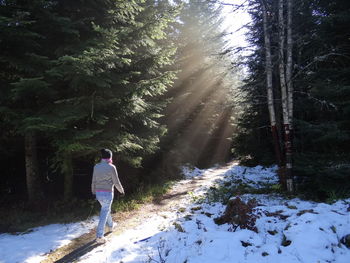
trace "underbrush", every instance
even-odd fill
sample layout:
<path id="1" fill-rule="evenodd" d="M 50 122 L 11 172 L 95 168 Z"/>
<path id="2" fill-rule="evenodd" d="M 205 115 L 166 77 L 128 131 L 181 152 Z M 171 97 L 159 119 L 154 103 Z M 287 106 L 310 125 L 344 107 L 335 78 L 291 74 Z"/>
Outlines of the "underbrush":
<path id="1" fill-rule="evenodd" d="M 350 166 L 348 163 L 344 164 L 331 164 L 326 162 L 314 164 L 311 163 L 307 166 L 304 162 L 295 166 L 295 174 L 298 175 L 298 195 L 303 199 L 307 199 L 319 202 L 333 203 L 338 200 L 343 199 L 350 198 Z"/>
<path id="2" fill-rule="evenodd" d="M 151 202 L 159 198 L 163 195 L 170 189 L 173 184 L 173 182 L 168 182 L 168 183 L 143 187 L 139 187 L 137 191 L 129 196 L 123 197 L 117 197 L 117 202 L 114 202 L 112 206 L 112 211 L 113 213 L 118 212 L 129 211 L 134 210 L 139 208 L 142 204 Z"/>
<path id="3" fill-rule="evenodd" d="M 328 189 L 321 192 L 317 192 L 307 183 L 299 187 L 298 191 L 294 194 L 290 193 L 283 189 L 282 185 L 278 184 L 261 184 L 258 188 L 250 186 L 249 184 L 240 180 L 234 180 L 232 181 L 228 181 L 211 187 L 207 193 L 203 196 L 192 196 L 193 201 L 199 203 L 207 202 L 210 203 L 219 202 L 226 205 L 229 201 L 231 199 L 238 196 L 246 194 L 277 194 L 284 197 L 284 198 L 289 199 L 297 197 L 303 200 L 309 200 L 317 202 L 323 202 L 331 204 L 339 200 L 349 198 L 350 194 L 349 188 L 345 186 L 339 186 L 335 189 Z M 320 193 L 323 195 L 320 199 Z M 315 195 L 318 193 L 319 195 Z"/>
<path id="4" fill-rule="evenodd" d="M 281 185 L 277 184 L 268 184 L 262 185 L 258 188 L 253 187 L 248 184 L 243 182 L 239 180 L 235 180 L 230 182 L 226 182 L 222 184 L 218 184 L 210 188 L 206 195 L 200 198 L 197 198 L 199 202 L 208 202 L 210 203 L 219 202 L 223 204 L 227 204 L 233 197 L 239 196 L 245 194 L 282 194 L 287 196 L 285 197 L 290 197 L 282 189 Z"/>
<path id="5" fill-rule="evenodd" d="M 0 209 L 1 218 L 0 219 L 0 233 L 21 233 L 30 232 L 32 228 L 57 223 L 71 223 L 85 220 L 94 215 L 98 214 L 100 206 L 95 199 L 90 199 L 86 200 L 80 199 L 73 199 L 69 201 L 42 201 L 34 206 L 24 202 L 12 204 L 10 205 L 3 202 Z M 112 206 L 112 212 L 114 213 L 118 211 L 130 211 L 136 209 L 138 209 L 141 204 L 149 202 L 159 198 L 169 190 L 172 184 L 170 181 L 169 183 L 154 185 L 145 187 L 141 187 L 134 193 L 121 198 L 117 193 Z"/>

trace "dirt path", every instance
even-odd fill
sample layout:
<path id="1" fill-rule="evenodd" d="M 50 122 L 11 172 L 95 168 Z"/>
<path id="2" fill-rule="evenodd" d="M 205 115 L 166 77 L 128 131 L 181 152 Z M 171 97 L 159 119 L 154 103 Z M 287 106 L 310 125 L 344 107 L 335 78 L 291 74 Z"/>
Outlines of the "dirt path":
<path id="1" fill-rule="evenodd" d="M 189 197 L 188 193 L 194 191 L 200 187 L 212 185 L 215 180 L 222 174 L 235 164 L 232 162 L 223 167 L 215 168 L 206 172 L 201 176 L 188 180 L 184 180 L 176 183 L 168 193 L 150 203 L 142 205 L 139 209 L 129 212 L 119 212 L 112 215 L 114 221 L 116 221 L 118 225 L 118 229 L 112 233 L 114 235 L 119 235 L 125 231 L 134 227 L 140 224 L 152 216 L 156 214 L 171 210 L 178 209 L 180 204 L 184 199 L 188 199 Z M 95 230 L 91 230 L 91 231 L 73 240 L 68 244 L 54 251 L 47 255 L 46 259 L 41 262 L 43 263 L 50 263 L 58 261 L 78 248 L 83 246 L 83 245 L 92 241 L 95 239 Z"/>

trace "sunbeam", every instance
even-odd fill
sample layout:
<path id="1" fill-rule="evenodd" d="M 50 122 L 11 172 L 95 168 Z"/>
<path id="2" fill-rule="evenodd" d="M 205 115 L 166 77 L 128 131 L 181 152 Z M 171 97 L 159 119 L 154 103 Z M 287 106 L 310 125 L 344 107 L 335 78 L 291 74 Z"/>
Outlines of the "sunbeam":
<path id="1" fill-rule="evenodd" d="M 171 148 L 168 154 L 172 155 L 175 152 L 182 155 L 197 165 L 206 165 L 224 161 L 227 157 L 230 151 L 230 143 L 229 139 L 232 134 L 232 113 L 231 109 L 228 105 L 231 95 L 221 68 L 214 64 L 196 72 L 192 72 L 195 67 L 186 67 L 190 72 L 182 72 L 179 77 L 175 91 L 171 94 L 175 97 L 166 111 L 167 123 L 170 133 Z M 201 63 L 191 63 L 197 65 Z"/>

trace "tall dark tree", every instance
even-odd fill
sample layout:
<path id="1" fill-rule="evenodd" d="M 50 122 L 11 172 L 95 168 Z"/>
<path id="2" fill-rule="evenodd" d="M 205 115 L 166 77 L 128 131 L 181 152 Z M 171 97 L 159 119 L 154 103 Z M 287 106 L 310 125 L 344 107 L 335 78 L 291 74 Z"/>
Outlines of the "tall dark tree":
<path id="1" fill-rule="evenodd" d="M 165 128 L 157 123 L 163 103 L 156 98 L 163 93 L 172 82 L 175 74 L 165 68 L 171 64 L 175 49 L 166 39 L 165 30 L 176 14 L 176 9 L 166 1 L 150 1 L 120 1 L 58 1 L 36 1 L 26 4 L 19 1 L 2 1 L 2 21 L 8 35 L 2 42 L 1 62 L 4 66 L 0 74 L 7 76 L 4 82 L 5 88 L 1 111 L 3 118 L 18 136 L 23 136 L 26 140 L 27 185 L 30 199 L 36 199 L 30 193 L 40 193 L 32 188 L 40 186 L 34 179 L 38 179 L 36 161 L 36 143 L 47 143 L 55 156 L 54 161 L 58 166 L 65 179 L 65 199 L 72 197 L 72 178 L 74 159 L 78 157 L 89 156 L 101 147 L 108 147 L 117 152 L 125 160 L 134 165 L 139 165 L 142 157 L 154 151 Z"/>
<path id="2" fill-rule="evenodd" d="M 288 28 L 278 31 L 278 1 L 261 1 L 268 4 L 270 8 L 269 14 L 271 23 L 271 46 L 273 66 L 272 83 L 278 88 L 283 80 L 287 85 L 286 90 L 291 92 L 293 99 L 285 104 L 290 116 L 294 116 L 294 121 L 291 125 L 294 137 L 294 172 L 300 178 L 298 186 L 300 190 L 314 197 L 323 199 L 331 196 L 342 195 L 346 194 L 346 186 L 340 183 L 346 176 L 349 159 L 348 143 L 349 139 L 346 109 L 348 102 L 347 96 L 348 68 L 349 41 L 348 34 L 343 30 L 348 22 L 349 16 L 345 14 L 350 6 L 342 1 L 294 1 L 292 13 L 293 21 L 288 18 L 284 23 L 285 28 L 290 23 L 293 27 L 293 50 L 286 51 L 282 54 L 286 59 L 282 67 L 288 65 L 291 60 L 295 62 L 293 68 L 292 87 L 288 87 L 289 80 L 279 78 L 281 71 L 281 52 L 278 52 L 280 38 L 283 32 L 287 37 L 285 46 L 288 47 Z M 249 155 L 257 162 L 272 154 L 271 147 L 266 145 L 266 139 L 270 142 L 263 120 L 267 121 L 267 111 L 258 105 L 266 104 L 266 94 L 262 88 L 261 84 L 264 79 L 264 65 L 266 64 L 264 51 L 262 13 L 255 1 L 250 1 L 253 24 L 251 28 L 250 41 L 257 47 L 249 60 L 250 75 L 244 88 L 247 93 L 247 102 L 251 105 L 241 123 L 241 132 L 238 136 L 236 142 L 236 151 L 242 155 Z M 277 122 L 282 123 L 283 117 L 283 112 L 277 111 Z M 277 110 L 283 101 L 274 99 L 274 104 Z M 256 147 L 250 147 L 243 145 L 243 141 L 253 143 Z M 291 70 L 286 69 L 282 70 L 286 77 L 291 75 Z M 280 96 L 279 90 L 274 89 L 274 93 Z M 288 4 L 283 4 L 284 9 L 288 8 Z M 282 132 L 282 124 L 278 125 Z M 284 11 L 281 16 L 289 13 Z M 249 115 L 250 110 L 255 113 Z"/>
<path id="3" fill-rule="evenodd" d="M 2 32 L 0 46 L 1 52 L 0 57 L 2 81 L 1 112 L 1 118 L 6 125 L 6 130 L 12 130 L 14 135 L 24 137 L 24 143 L 23 147 L 25 152 L 27 191 L 30 202 L 34 202 L 42 196 L 41 181 L 40 172 L 38 168 L 37 152 L 38 136 L 50 130 L 53 126 L 41 118 L 41 111 L 47 107 L 55 96 L 55 91 L 45 77 L 45 71 L 52 65 L 52 53 L 50 49 L 47 45 L 50 35 L 55 33 L 55 30 L 50 31 L 47 25 L 59 25 L 59 28 L 69 31 L 62 20 L 53 11 L 53 2 L 41 0 L 28 2 L 16 1 L 1 1 L 1 26 Z M 52 26 L 52 30 L 56 27 Z"/>
<path id="4" fill-rule="evenodd" d="M 295 80 L 296 86 L 295 94 L 299 98 L 296 105 L 296 114 L 297 122 L 295 126 L 295 145 L 299 153 L 296 157 L 296 171 L 305 178 L 304 182 L 301 186 L 302 190 L 307 193 L 311 190 L 320 199 L 329 198 L 344 197 L 349 194 L 348 190 L 350 154 L 349 149 L 350 138 L 349 129 L 349 83 L 350 48 L 349 33 L 346 29 L 350 19 L 349 12 L 350 6 L 347 1 L 338 0 L 333 2 L 323 1 L 314 1 L 300 5 L 310 16 L 308 20 L 310 27 L 306 29 L 301 14 L 297 15 L 302 37 L 298 47 L 300 49 L 298 60 L 299 73 Z"/>

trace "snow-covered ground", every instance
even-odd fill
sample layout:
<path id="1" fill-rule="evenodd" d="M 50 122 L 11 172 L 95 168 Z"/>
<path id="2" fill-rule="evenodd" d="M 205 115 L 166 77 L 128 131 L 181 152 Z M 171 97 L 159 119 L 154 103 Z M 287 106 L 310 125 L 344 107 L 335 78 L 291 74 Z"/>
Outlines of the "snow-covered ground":
<path id="1" fill-rule="evenodd" d="M 0 234 L 0 263 L 20 263 L 24 262 L 29 263 L 34 263 L 39 262 L 45 258 L 45 254 L 51 251 L 67 244 L 73 239 L 87 232 L 96 225 L 97 217 L 95 217 L 90 220 L 85 222 L 66 224 L 53 224 L 32 229 L 26 233 L 14 235 L 10 234 Z"/>
<path id="2" fill-rule="evenodd" d="M 203 197 L 211 185 L 206 185 L 188 194 L 179 206 L 170 211 L 159 213 L 135 228 L 126 231 L 120 235 L 112 237 L 108 243 L 95 249 L 81 258 L 79 262 L 89 263 L 108 262 L 134 262 L 185 263 L 247 262 L 252 263 L 267 262 L 271 263 L 276 262 L 290 263 L 294 262 L 317 263 L 329 262 L 344 263 L 350 263 L 350 250 L 340 243 L 340 238 L 350 233 L 350 220 L 349 209 L 350 199 L 339 201 L 331 205 L 323 203 L 317 203 L 295 199 L 286 199 L 276 195 L 259 195 L 247 194 L 239 197 L 245 201 L 255 198 L 259 204 L 255 209 L 257 232 L 238 228 L 233 232 L 228 230 L 233 228 L 227 224 L 219 225 L 215 224 L 213 219 L 221 215 L 225 210 L 225 206 L 217 202 L 206 203 Z M 69 224 L 71 225 L 53 225 L 39 228 L 30 233 L 18 236 L 6 235 L 0 235 L 0 262 L 40 262 L 40 255 L 67 242 L 79 234 L 89 229 L 91 225 Z M 277 183 L 275 167 L 269 168 L 258 167 L 248 168 L 234 165 L 216 177 L 216 185 L 229 185 L 229 182 L 240 183 L 256 188 Z M 188 183 L 191 178 L 197 178 L 212 173 L 212 169 L 206 170 L 190 169 L 185 170 L 187 179 L 178 183 L 175 187 Z"/>

